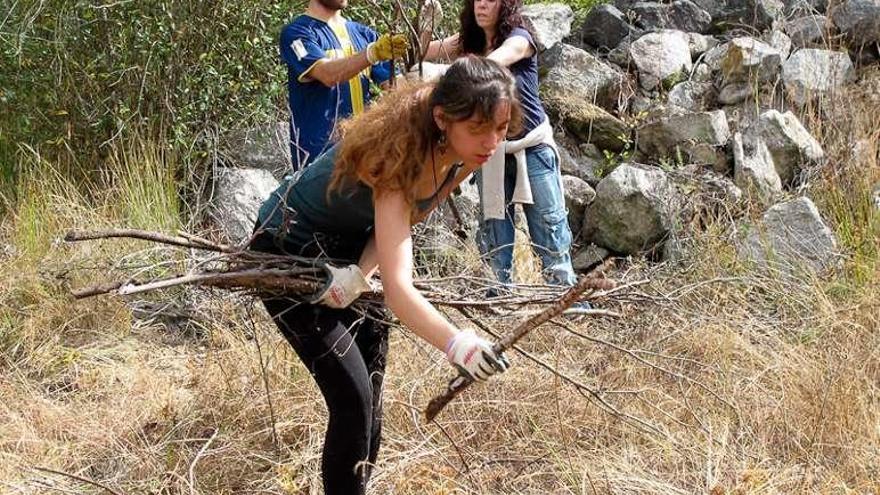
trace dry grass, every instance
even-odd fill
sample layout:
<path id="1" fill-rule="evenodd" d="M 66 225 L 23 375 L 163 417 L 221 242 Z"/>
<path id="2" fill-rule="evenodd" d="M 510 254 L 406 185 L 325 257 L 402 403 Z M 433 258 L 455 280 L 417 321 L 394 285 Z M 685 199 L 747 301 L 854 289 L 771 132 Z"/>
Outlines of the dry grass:
<path id="1" fill-rule="evenodd" d="M 675 266 L 651 266 L 634 259 L 622 265 L 619 276 L 629 280 L 650 277 L 643 296 L 614 305 L 625 317 L 575 323 L 579 331 L 607 343 L 589 342 L 558 327 L 544 327 L 529 338 L 525 348 L 598 391 L 607 405 L 577 393 L 556 377 L 514 356 L 515 367 L 500 379 L 472 390 L 442 413 L 439 425 L 423 425 L 419 412 L 451 372 L 439 355 L 400 329 L 394 333 L 387 377 L 385 441 L 371 493 L 420 494 L 691 494 L 880 493 L 880 277 L 878 273 L 878 215 L 864 199 L 879 177 L 876 107 L 856 106 L 844 117 L 827 114 L 805 122 L 820 135 L 831 160 L 808 189 L 834 227 L 848 256 L 844 272 L 832 278 L 797 280 L 751 271 L 737 262 L 724 225 L 714 225 L 695 241 L 690 255 Z M 118 208 L 134 185 L 83 190 L 44 166 L 33 168 L 32 186 L 3 226 L 2 239 L 16 248 L 0 261 L 0 490 L 4 493 L 107 493 L 92 485 L 35 468 L 52 468 L 102 483 L 121 493 L 263 493 L 320 494 L 319 462 L 325 412 L 318 390 L 258 306 L 220 293 L 191 292 L 162 294 L 158 301 L 179 300 L 196 313 L 189 324 L 134 318 L 129 304 L 113 297 L 75 303 L 65 294 L 68 286 L 105 277 L 104 270 L 65 272 L 66 267 L 106 261 L 134 251 L 125 263 L 150 265 L 165 254 L 120 241 L 69 246 L 52 242 L 65 228 L 137 221 L 143 227 L 168 228 L 167 214 L 179 211 L 164 187 L 137 189 L 141 214 Z M 158 178 L 173 160 L 134 145 L 117 156 L 118 174 L 150 161 Z M 870 139 L 875 149 L 854 161 L 848 157 L 854 141 Z M 533 259 L 520 274 L 526 281 L 537 278 Z"/>

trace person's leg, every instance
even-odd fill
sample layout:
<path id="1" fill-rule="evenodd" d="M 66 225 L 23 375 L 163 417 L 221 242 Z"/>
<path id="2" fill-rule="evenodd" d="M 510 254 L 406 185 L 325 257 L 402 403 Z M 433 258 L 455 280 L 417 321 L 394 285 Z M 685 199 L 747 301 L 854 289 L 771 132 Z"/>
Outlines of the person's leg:
<path id="1" fill-rule="evenodd" d="M 536 150 L 530 149 L 526 152 L 527 165 L 534 203 L 524 207 L 533 249 L 541 260 L 545 280 L 551 285 L 573 285 L 577 281 L 572 265 L 570 252 L 572 236 L 568 223 L 559 165 L 554 151 L 548 147 L 543 147 Z"/>
<path id="2" fill-rule="evenodd" d="M 479 214 L 480 222 L 476 235 L 476 241 L 481 255 L 489 264 L 498 281 L 504 284 L 510 284 L 512 277 L 513 251 L 515 236 L 514 205 L 510 204 L 505 208 L 506 214 L 504 219 L 488 219 L 484 218 L 482 206 L 483 197 L 481 172 L 478 170 L 475 174 L 480 200 Z M 507 203 L 512 196 L 515 183 L 515 175 L 509 174 L 511 168 L 506 162 L 505 171 L 505 202 Z"/>
<path id="3" fill-rule="evenodd" d="M 389 329 L 387 324 L 383 321 L 386 316 L 383 311 L 371 311 L 367 314 L 374 319 L 368 319 L 360 327 L 355 337 L 356 342 L 366 365 L 370 378 L 372 390 L 372 420 L 369 453 L 369 465 L 367 473 L 368 480 L 377 458 L 381 440 L 383 405 L 382 398 L 384 374 L 387 358 Z"/>
<path id="4" fill-rule="evenodd" d="M 329 417 L 322 457 L 322 472 L 325 495 L 365 494 L 371 459 L 372 433 L 374 426 L 373 409 L 374 393 L 369 370 L 354 337 L 367 327 L 362 317 L 353 310 L 339 310 L 293 301 L 287 298 L 266 298 L 263 302 L 276 324 L 315 379 L 326 401 Z"/>

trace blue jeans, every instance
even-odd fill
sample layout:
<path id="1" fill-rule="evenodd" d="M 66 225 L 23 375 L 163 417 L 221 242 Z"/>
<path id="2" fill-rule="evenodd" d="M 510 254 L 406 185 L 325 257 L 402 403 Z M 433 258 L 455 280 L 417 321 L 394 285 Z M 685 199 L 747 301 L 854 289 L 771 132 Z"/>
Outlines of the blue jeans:
<path id="1" fill-rule="evenodd" d="M 548 284 L 569 286 L 577 283 L 572 265 L 570 251 L 572 236 L 568 223 L 559 165 L 555 152 L 549 147 L 526 149 L 527 168 L 534 204 L 523 204 L 533 250 L 541 260 L 544 277 Z M 482 217 L 476 238 L 481 254 L 487 259 L 498 280 L 506 284 L 511 282 L 515 230 L 514 219 L 514 204 L 507 205 L 506 219 L 486 219 Z M 508 156 L 505 165 L 505 198 L 509 203 L 515 185 L 516 167 L 513 156 Z M 476 176 L 480 196 L 482 202 L 482 179 L 479 170 Z"/>

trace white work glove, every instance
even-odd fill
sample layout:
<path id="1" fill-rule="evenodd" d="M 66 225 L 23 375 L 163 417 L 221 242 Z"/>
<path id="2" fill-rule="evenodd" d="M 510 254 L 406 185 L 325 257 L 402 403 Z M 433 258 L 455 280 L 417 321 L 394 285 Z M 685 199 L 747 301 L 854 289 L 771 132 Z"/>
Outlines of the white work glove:
<path id="1" fill-rule="evenodd" d="M 494 352 L 492 343 L 478 336 L 471 329 L 464 329 L 454 336 L 447 345 L 446 354 L 450 363 L 457 368 L 462 375 L 473 380 L 485 381 L 491 375 L 505 371 L 511 366 L 505 355 Z"/>
<path id="2" fill-rule="evenodd" d="M 422 33 L 432 31 L 437 28 L 442 19 L 443 13 L 442 6 L 439 0 L 424 0 L 419 16 L 419 32 Z"/>
<path id="3" fill-rule="evenodd" d="M 373 289 L 356 263 L 343 267 L 336 267 L 325 263 L 324 268 L 327 273 L 327 283 L 310 302 L 314 304 L 320 304 L 333 308 L 339 309 L 347 307 L 363 293 Z"/>
<path id="4" fill-rule="evenodd" d="M 419 74 L 419 64 L 413 65 L 405 75 L 406 79 L 416 81 L 436 81 L 446 72 L 450 65 L 446 64 L 427 62 L 421 62 L 422 70 L 421 77 Z"/>

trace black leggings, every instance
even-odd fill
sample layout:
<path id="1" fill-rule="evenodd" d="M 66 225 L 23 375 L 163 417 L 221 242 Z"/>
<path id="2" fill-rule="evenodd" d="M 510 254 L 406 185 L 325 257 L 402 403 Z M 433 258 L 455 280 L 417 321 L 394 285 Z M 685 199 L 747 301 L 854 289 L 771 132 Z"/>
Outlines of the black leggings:
<path id="1" fill-rule="evenodd" d="M 388 326 L 381 322 L 381 312 L 372 309 L 366 316 L 352 309 L 336 309 L 310 304 L 284 297 L 263 298 L 264 304 L 273 320 L 317 382 L 329 410 L 329 417 L 322 457 L 322 473 L 325 495 L 363 495 L 379 450 L 382 418 L 382 389 L 388 344 Z"/>

